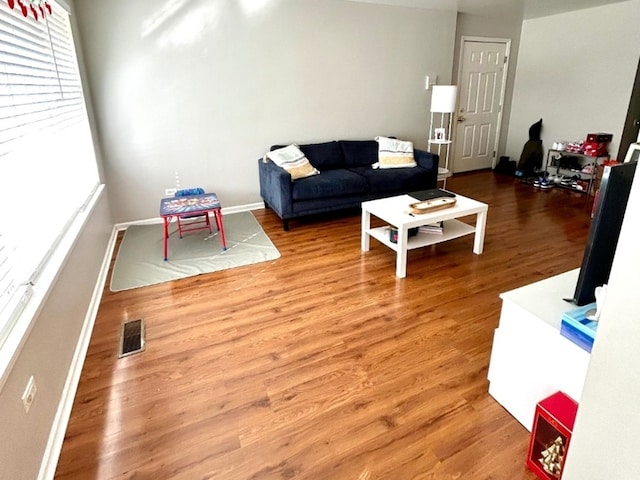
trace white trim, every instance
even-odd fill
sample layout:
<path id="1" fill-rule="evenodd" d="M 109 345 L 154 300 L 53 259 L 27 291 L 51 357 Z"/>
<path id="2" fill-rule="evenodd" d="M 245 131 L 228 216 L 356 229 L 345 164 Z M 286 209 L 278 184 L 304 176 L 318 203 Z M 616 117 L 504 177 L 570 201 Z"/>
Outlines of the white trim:
<path id="1" fill-rule="evenodd" d="M 104 185 L 100 184 L 95 191 L 90 201 L 85 209 L 80 211 L 59 243 L 55 251 L 51 256 L 40 276 L 37 284 L 33 286 L 33 294 L 21 313 L 21 317 L 12 328 L 0 350 L 0 391 L 1 391 L 31 331 L 40 312 L 44 305 L 78 238 L 97 203 L 104 191 Z"/>
<path id="2" fill-rule="evenodd" d="M 507 59 L 504 65 L 504 72 L 501 85 L 500 112 L 499 111 L 494 144 L 494 150 L 496 154 L 492 161 L 492 169 L 495 168 L 499 152 L 498 152 L 504 108 L 504 102 L 506 94 L 506 88 L 510 61 L 512 56 L 510 54 L 512 39 L 504 38 L 490 37 L 468 36 L 462 35 L 460 42 L 460 47 L 458 55 L 458 66 L 457 85 L 460 90 L 464 55 L 465 42 L 488 43 L 500 43 L 505 44 L 505 54 Z M 456 141 L 455 137 L 457 132 L 457 127 L 452 134 L 452 164 L 450 167 L 451 171 L 455 169 L 456 153 Z M 459 89 L 458 94 L 458 99 L 462 97 Z M 456 118 L 458 113 L 456 110 Z"/>
<path id="3" fill-rule="evenodd" d="M 84 322 L 69 370 L 49 436 L 38 475 L 38 480 L 48 480 L 54 478 L 55 473 L 65 436 L 80 378 L 101 300 L 117 238 L 117 231 L 114 226 L 109 242 L 93 292 L 89 308 L 85 316 Z"/>
<path id="4" fill-rule="evenodd" d="M 60 7 L 64 10 L 70 15 L 72 14 L 70 5 L 69 4 L 67 0 L 54 0 L 58 5 Z"/>
<path id="5" fill-rule="evenodd" d="M 241 205 L 230 207 L 222 207 L 222 215 L 254 210 L 265 208 L 264 202 L 257 202 L 257 203 Z"/>
<path id="6" fill-rule="evenodd" d="M 54 477 L 65 436 L 82 370 L 101 301 L 117 239 L 118 231 L 125 229 L 130 225 L 162 223 L 160 217 L 136 222 L 127 222 L 114 225 L 109 242 L 93 292 L 91 300 L 76 347 L 49 436 L 38 475 L 38 480 L 50 480 Z M 264 208 L 264 202 L 230 207 L 222 209 L 223 214 L 236 213 Z M 93 209 L 97 199 L 95 196 L 89 211 Z M 105 187 L 101 185 L 99 191 Z"/>
<path id="7" fill-rule="evenodd" d="M 247 211 L 250 211 L 265 208 L 264 202 L 257 202 L 252 204 L 248 204 L 222 208 L 222 213 L 223 215 Z M 119 231 L 124 230 L 129 226 L 134 225 L 148 225 L 164 223 L 161 217 L 156 217 L 152 218 L 135 221 L 119 223 L 115 224 L 114 228 Z"/>
<path id="8" fill-rule="evenodd" d="M 486 43 L 509 43 L 512 41 L 507 38 L 493 37 L 473 36 L 463 35 L 461 38 L 461 45 L 465 41 L 473 42 Z"/>
<path id="9" fill-rule="evenodd" d="M 38 476 L 38 480 L 50 480 L 54 477 L 65 436 L 82 370 L 101 301 L 117 239 L 118 231 L 125 229 L 130 225 L 162 223 L 161 218 L 156 218 L 133 222 L 122 223 L 114 225 L 92 297 L 83 325 L 65 383 L 58 408 L 51 429 Z M 254 210 L 264 208 L 264 202 L 237 206 L 222 209 L 223 214 Z"/>

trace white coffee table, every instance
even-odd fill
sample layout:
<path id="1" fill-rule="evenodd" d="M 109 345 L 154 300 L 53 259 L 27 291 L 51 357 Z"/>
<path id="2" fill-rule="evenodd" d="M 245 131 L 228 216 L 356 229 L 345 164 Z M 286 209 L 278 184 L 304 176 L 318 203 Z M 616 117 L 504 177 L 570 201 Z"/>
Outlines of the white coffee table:
<path id="1" fill-rule="evenodd" d="M 419 201 L 408 195 L 404 195 L 363 202 L 362 207 L 362 222 L 361 245 L 362 251 L 369 251 L 371 236 L 393 250 L 397 252 L 396 269 L 396 275 L 401 278 L 406 277 L 406 263 L 408 250 L 419 248 L 439 243 L 475 233 L 473 252 L 479 255 L 483 250 L 488 205 L 484 203 L 456 194 L 456 206 L 421 214 L 409 214 L 408 206 Z M 408 237 L 408 230 L 412 228 L 440 222 L 444 221 L 443 233 L 429 233 L 419 232 L 416 236 Z M 398 231 L 397 243 L 390 242 L 389 227 L 381 227 L 371 228 L 371 214 L 396 227 Z M 475 227 L 455 219 L 470 215 L 476 215 Z"/>

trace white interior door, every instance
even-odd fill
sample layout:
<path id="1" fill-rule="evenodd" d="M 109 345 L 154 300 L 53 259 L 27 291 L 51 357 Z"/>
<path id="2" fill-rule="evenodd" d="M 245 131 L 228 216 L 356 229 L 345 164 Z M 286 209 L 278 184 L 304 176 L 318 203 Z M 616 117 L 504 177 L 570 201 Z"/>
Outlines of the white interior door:
<path id="1" fill-rule="evenodd" d="M 495 167 L 495 163 L 505 84 L 505 75 L 507 64 L 508 40 L 495 41 L 463 38 L 459 72 L 459 99 L 455 130 L 453 162 L 454 173 Z"/>

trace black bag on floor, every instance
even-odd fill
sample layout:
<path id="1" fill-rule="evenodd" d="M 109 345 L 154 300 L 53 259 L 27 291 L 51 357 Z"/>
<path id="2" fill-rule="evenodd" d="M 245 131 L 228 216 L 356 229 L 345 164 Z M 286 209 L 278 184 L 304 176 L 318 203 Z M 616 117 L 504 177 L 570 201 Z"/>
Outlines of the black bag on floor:
<path id="1" fill-rule="evenodd" d="M 499 161 L 495 168 L 493 172 L 512 176 L 516 173 L 516 162 L 511 160 L 508 156 L 501 156 Z"/>
<path id="2" fill-rule="evenodd" d="M 536 171 L 541 169 L 543 158 L 543 150 L 541 137 L 542 119 L 532 125 L 529 130 L 529 139 L 525 144 L 519 161 L 517 167 L 517 171 L 516 175 L 523 177 L 527 177 L 534 176 Z"/>

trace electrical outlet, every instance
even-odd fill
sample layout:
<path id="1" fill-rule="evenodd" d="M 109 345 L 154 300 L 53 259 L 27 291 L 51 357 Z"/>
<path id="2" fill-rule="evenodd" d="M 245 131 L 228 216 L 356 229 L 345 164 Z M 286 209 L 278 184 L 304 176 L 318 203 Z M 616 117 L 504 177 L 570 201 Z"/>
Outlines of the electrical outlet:
<path id="1" fill-rule="evenodd" d="M 165 196 L 171 196 L 175 195 L 175 194 L 177 190 L 176 188 L 169 188 L 165 189 Z"/>
<path id="2" fill-rule="evenodd" d="M 34 377 L 32 375 L 29 380 L 22 396 L 23 407 L 24 407 L 26 413 L 28 413 L 34 400 L 35 396 L 37 392 L 37 388 Z"/>

